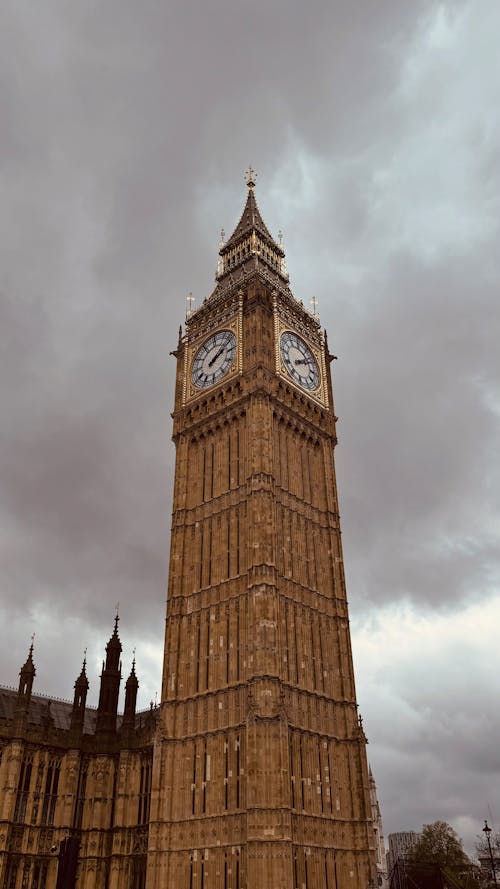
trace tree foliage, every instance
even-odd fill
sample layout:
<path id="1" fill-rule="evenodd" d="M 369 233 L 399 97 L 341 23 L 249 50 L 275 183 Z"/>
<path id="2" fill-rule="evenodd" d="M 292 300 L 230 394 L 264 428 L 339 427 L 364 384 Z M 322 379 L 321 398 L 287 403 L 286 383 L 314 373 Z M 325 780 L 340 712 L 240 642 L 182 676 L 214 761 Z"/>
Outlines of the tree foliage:
<path id="1" fill-rule="evenodd" d="M 437 821 L 431 824 L 424 825 L 421 833 L 411 853 L 411 861 L 416 864 L 433 863 L 443 868 L 467 865 L 471 863 L 462 846 L 462 842 L 454 830 L 447 822 Z"/>

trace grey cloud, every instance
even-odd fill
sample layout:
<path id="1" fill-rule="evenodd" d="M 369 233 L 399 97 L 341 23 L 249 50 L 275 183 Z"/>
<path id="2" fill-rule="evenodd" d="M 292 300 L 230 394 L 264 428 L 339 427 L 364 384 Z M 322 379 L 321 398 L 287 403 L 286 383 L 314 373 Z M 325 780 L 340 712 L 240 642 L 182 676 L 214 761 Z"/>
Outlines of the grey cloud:
<path id="1" fill-rule="evenodd" d="M 347 477 L 342 478 L 341 495 L 345 513 L 344 531 L 347 541 L 364 541 L 369 576 L 360 584 L 372 598 L 397 598 L 397 589 L 418 599 L 429 597 L 437 603 L 480 592 L 471 585 L 483 576 L 483 584 L 499 572 L 499 556 L 490 525 L 496 508 L 499 480 L 493 457 L 499 438 L 498 418 L 482 394 L 482 386 L 494 390 L 500 377 L 495 343 L 500 330 L 494 286 L 486 284 L 478 295 L 472 268 L 457 261 L 455 269 L 444 266 L 423 271 L 410 262 L 385 282 L 388 292 L 377 300 L 377 314 L 348 319 L 348 350 L 355 358 L 354 367 L 343 360 L 337 374 L 337 405 L 345 404 L 344 421 L 340 424 L 339 466 L 342 473 L 348 452 Z M 386 513 L 382 529 L 378 520 L 381 503 Z M 360 550 L 350 564 L 359 565 Z M 351 500 L 356 504 L 353 522 Z M 346 385 L 349 395 L 343 395 L 342 387 Z"/>
<path id="2" fill-rule="evenodd" d="M 334 353 L 334 383 L 340 423 L 337 462 L 351 612 L 357 622 L 405 600 L 422 610 L 457 615 L 467 602 L 490 595 L 500 575 L 495 529 L 498 525 L 498 274 L 496 210 L 500 188 L 493 88 L 499 73 L 483 35 L 494 32 L 495 3 L 480 0 L 481 15 L 466 2 L 290 3 L 283 0 L 269 4 L 113 2 L 72 7 L 55 1 L 28 11 L 15 2 L 4 5 L 0 30 L 2 210 L 0 214 L 1 582 L 0 614 L 9 631 L 9 646 L 0 646 L 1 677 L 14 685 L 32 630 L 37 629 L 37 682 L 42 690 L 69 698 L 84 644 L 92 648 L 93 688 L 117 599 L 127 659 L 135 643 L 145 703 L 158 687 L 168 560 L 168 532 L 174 453 L 169 440 L 175 345 L 187 290 L 199 300 L 211 291 L 219 229 L 235 226 L 244 201 L 242 171 L 250 161 L 259 171 L 257 198 L 271 230 L 283 226 L 293 290 L 305 303 L 315 292 Z M 490 739 L 499 729 L 482 717 L 481 679 L 471 678 L 464 706 L 458 706 L 463 679 L 452 674 L 419 684 L 418 673 L 381 677 L 379 688 L 358 675 L 366 722 L 388 830 L 410 827 L 438 818 L 478 817 L 488 793 L 486 765 L 499 768 Z M 429 49 L 422 36 L 439 14 L 451 27 L 465 15 L 466 49 L 438 41 Z M 429 51 L 428 69 L 409 93 L 406 70 Z M 426 708 L 436 735 L 427 736 L 417 715 Z M 442 767 L 444 749 L 455 770 L 452 781 Z"/>

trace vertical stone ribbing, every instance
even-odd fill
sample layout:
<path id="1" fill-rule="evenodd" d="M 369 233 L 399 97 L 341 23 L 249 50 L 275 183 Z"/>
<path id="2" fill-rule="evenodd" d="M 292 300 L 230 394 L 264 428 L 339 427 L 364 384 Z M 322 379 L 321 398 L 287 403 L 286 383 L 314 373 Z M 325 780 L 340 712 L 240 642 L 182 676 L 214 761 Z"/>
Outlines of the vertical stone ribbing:
<path id="1" fill-rule="evenodd" d="M 161 719 L 154 758 L 148 889 L 174 885 L 182 889 L 289 889 L 362 885 L 372 876 L 372 850 L 366 796 L 368 789 L 364 740 L 357 718 L 334 469 L 335 426 L 329 381 L 324 386 L 328 403 L 319 407 L 277 375 L 275 342 L 281 328 L 294 325 L 305 337 L 311 323 L 300 306 L 287 302 L 285 311 L 256 274 L 242 293 L 228 290 L 226 301 L 209 302 L 189 321 L 189 334 L 177 351 L 179 374 L 187 373 L 196 350 L 216 328 L 239 330 L 241 363 L 221 384 L 183 400 L 190 381 L 178 384 L 173 427 L 177 450 Z"/>

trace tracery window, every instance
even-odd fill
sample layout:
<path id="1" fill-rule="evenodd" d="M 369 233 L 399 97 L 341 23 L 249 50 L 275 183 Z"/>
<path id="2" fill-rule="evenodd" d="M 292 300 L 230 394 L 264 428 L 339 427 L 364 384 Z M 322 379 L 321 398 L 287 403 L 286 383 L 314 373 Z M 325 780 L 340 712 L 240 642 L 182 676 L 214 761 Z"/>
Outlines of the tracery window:
<path id="1" fill-rule="evenodd" d="M 44 825 L 52 825 L 54 822 L 54 817 L 56 804 L 61 763 L 59 757 L 51 757 L 48 762 L 43 798 L 41 819 L 40 823 Z"/>
<path id="2" fill-rule="evenodd" d="M 19 781 L 14 814 L 14 822 L 23 822 L 25 819 L 33 766 L 33 754 L 29 753 L 24 756 L 22 763 Z"/>
<path id="3" fill-rule="evenodd" d="M 83 816 L 86 792 L 86 788 L 88 768 L 88 762 L 85 760 L 81 762 L 80 767 L 77 790 L 74 819 L 74 826 L 76 829 L 80 829 L 82 825 Z"/>
<path id="4" fill-rule="evenodd" d="M 140 775 L 139 796 L 138 819 L 138 824 L 145 824 L 149 822 L 149 818 L 151 794 L 152 760 L 150 756 L 146 754 L 141 757 Z"/>
<path id="5" fill-rule="evenodd" d="M 5 874 L 4 889 L 15 889 L 20 860 L 19 856 L 9 856 Z"/>
<path id="6" fill-rule="evenodd" d="M 146 881 L 146 861 L 147 863 L 146 855 L 139 856 L 134 856 L 132 863 L 132 868 L 130 889 L 145 889 Z"/>

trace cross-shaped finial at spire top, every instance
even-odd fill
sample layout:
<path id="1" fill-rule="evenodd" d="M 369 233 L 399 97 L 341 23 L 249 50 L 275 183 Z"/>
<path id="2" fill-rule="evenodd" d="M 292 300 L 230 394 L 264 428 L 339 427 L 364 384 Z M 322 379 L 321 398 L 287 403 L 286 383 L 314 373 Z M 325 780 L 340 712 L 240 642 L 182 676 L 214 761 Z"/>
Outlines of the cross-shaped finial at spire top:
<path id="1" fill-rule="evenodd" d="M 257 174 L 250 165 L 245 173 L 245 177 L 246 183 L 249 189 L 253 189 L 256 183 L 256 178 Z"/>

